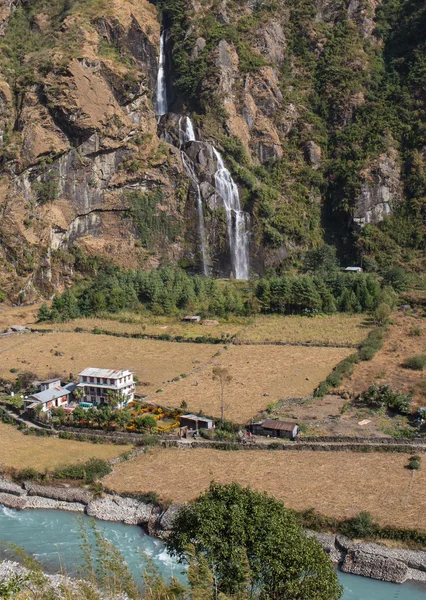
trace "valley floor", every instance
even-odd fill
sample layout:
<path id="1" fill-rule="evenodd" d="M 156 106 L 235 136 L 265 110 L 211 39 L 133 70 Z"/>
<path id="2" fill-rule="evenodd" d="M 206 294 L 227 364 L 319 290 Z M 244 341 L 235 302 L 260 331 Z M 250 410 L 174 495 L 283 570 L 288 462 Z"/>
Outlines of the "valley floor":
<path id="1" fill-rule="evenodd" d="M 288 507 L 298 510 L 313 508 L 325 515 L 338 518 L 352 517 L 362 511 L 369 511 L 381 525 L 426 529 L 425 515 L 426 507 L 426 472 L 422 470 L 414 474 L 406 468 L 409 457 L 405 454 L 392 454 L 340 452 L 280 451 L 227 451 L 204 449 L 154 449 L 118 466 L 104 481 L 106 488 L 121 493 L 154 491 L 162 498 L 177 502 L 186 502 L 194 499 L 207 488 L 212 480 L 221 483 L 236 482 L 270 494 L 282 500 Z"/>

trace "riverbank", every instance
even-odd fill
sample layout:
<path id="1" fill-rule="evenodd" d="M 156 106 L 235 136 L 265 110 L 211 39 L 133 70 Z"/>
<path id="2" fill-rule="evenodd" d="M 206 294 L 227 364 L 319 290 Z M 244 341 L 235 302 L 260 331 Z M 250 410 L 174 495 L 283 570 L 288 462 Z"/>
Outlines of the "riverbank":
<path id="1" fill-rule="evenodd" d="M 27 482 L 21 485 L 0 478 L 0 504 L 12 509 L 20 510 L 31 509 L 44 509 L 83 513 L 98 520 L 142 527 L 148 534 L 160 539 L 165 539 L 172 527 L 174 518 L 181 508 L 182 504 L 173 504 L 167 507 L 161 507 L 154 503 L 138 498 L 106 493 L 97 498 L 91 491 L 81 488 L 69 486 L 43 486 Z M 307 531 L 308 535 L 316 537 L 335 564 L 345 573 L 367 577 L 387 582 L 400 583 L 411 581 L 426 583 L 426 550 L 411 550 L 400 548 L 389 548 L 381 544 L 350 540 L 345 536 Z"/>
<path id="2" fill-rule="evenodd" d="M 20 547 L 29 555 L 39 561 L 45 574 L 65 574 L 74 581 L 79 579 L 84 571 L 85 559 L 81 552 L 81 525 L 89 526 L 87 515 L 82 514 L 78 519 L 70 512 L 50 510 L 30 510 L 18 511 L 0 507 L 0 538 L 6 539 Z M 140 527 L 97 520 L 96 524 L 105 539 L 109 540 L 119 551 L 130 568 L 139 587 L 142 585 L 143 574 L 153 561 L 161 576 L 169 582 L 171 574 L 185 584 L 186 579 L 181 567 L 166 551 L 163 542 L 146 534 Z M 348 574 L 338 571 L 338 577 L 344 588 L 342 600 L 388 600 L 393 597 L 402 600 L 425 600 L 425 584 L 409 582 L 400 585 Z M 16 560 L 8 554 L 0 555 L 0 560 Z M 79 598 L 76 594 L 65 598 Z"/>

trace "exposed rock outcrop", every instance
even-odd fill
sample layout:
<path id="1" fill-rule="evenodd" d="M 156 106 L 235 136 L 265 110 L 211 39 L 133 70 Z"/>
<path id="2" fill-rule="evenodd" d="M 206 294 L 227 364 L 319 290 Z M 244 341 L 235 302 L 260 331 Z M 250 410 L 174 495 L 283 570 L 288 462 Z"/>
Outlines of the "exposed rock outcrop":
<path id="1" fill-rule="evenodd" d="M 381 221 L 387 216 L 392 214 L 394 208 L 401 200 L 403 195 L 400 174 L 400 167 L 397 160 L 396 152 L 393 148 L 389 153 L 380 155 L 375 163 L 373 164 L 362 174 L 360 195 L 356 202 L 353 217 L 354 223 L 360 227 L 364 227 L 367 223 L 376 223 Z"/>

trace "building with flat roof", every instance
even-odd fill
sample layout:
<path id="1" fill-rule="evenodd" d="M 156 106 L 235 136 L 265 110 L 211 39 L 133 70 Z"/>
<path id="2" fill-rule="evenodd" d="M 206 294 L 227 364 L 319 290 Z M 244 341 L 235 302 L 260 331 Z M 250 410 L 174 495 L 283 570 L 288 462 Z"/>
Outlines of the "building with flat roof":
<path id="1" fill-rule="evenodd" d="M 97 368 L 85 368 L 79 375 L 79 382 L 77 387 L 83 390 L 82 402 L 98 406 L 101 404 L 107 404 L 111 403 L 111 399 L 115 399 L 117 403 L 117 408 L 123 408 L 134 399 L 135 388 L 133 371 L 125 370 L 99 369 Z"/>

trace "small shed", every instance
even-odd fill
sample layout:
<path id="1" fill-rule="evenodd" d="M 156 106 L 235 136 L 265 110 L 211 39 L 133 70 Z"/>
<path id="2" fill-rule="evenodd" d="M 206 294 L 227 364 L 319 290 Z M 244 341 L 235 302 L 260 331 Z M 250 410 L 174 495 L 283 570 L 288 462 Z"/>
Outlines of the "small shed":
<path id="1" fill-rule="evenodd" d="M 293 422 L 288 422 L 271 419 L 267 419 L 262 422 L 255 423 L 249 427 L 255 435 L 259 435 L 282 438 L 293 439 L 295 438 L 298 432 L 298 425 Z"/>
<path id="2" fill-rule="evenodd" d="M 192 414 L 185 414 L 180 419 L 180 428 L 187 427 L 192 430 L 207 429 L 214 429 L 214 420 Z"/>
<path id="3" fill-rule="evenodd" d="M 60 377 L 56 378 L 53 378 L 48 380 L 40 381 L 39 383 L 41 390 L 42 391 L 46 391 L 45 390 L 58 388 L 62 386 Z"/>
<path id="4" fill-rule="evenodd" d="M 188 315 L 183 318 L 184 323 L 185 322 L 190 323 L 200 323 L 201 321 L 201 317 L 197 315 L 194 316 Z"/>
<path id="5" fill-rule="evenodd" d="M 345 272 L 350 273 L 362 273 L 363 271 L 364 270 L 360 267 L 358 266 L 355 266 L 351 267 L 347 267 L 345 268 Z"/>

